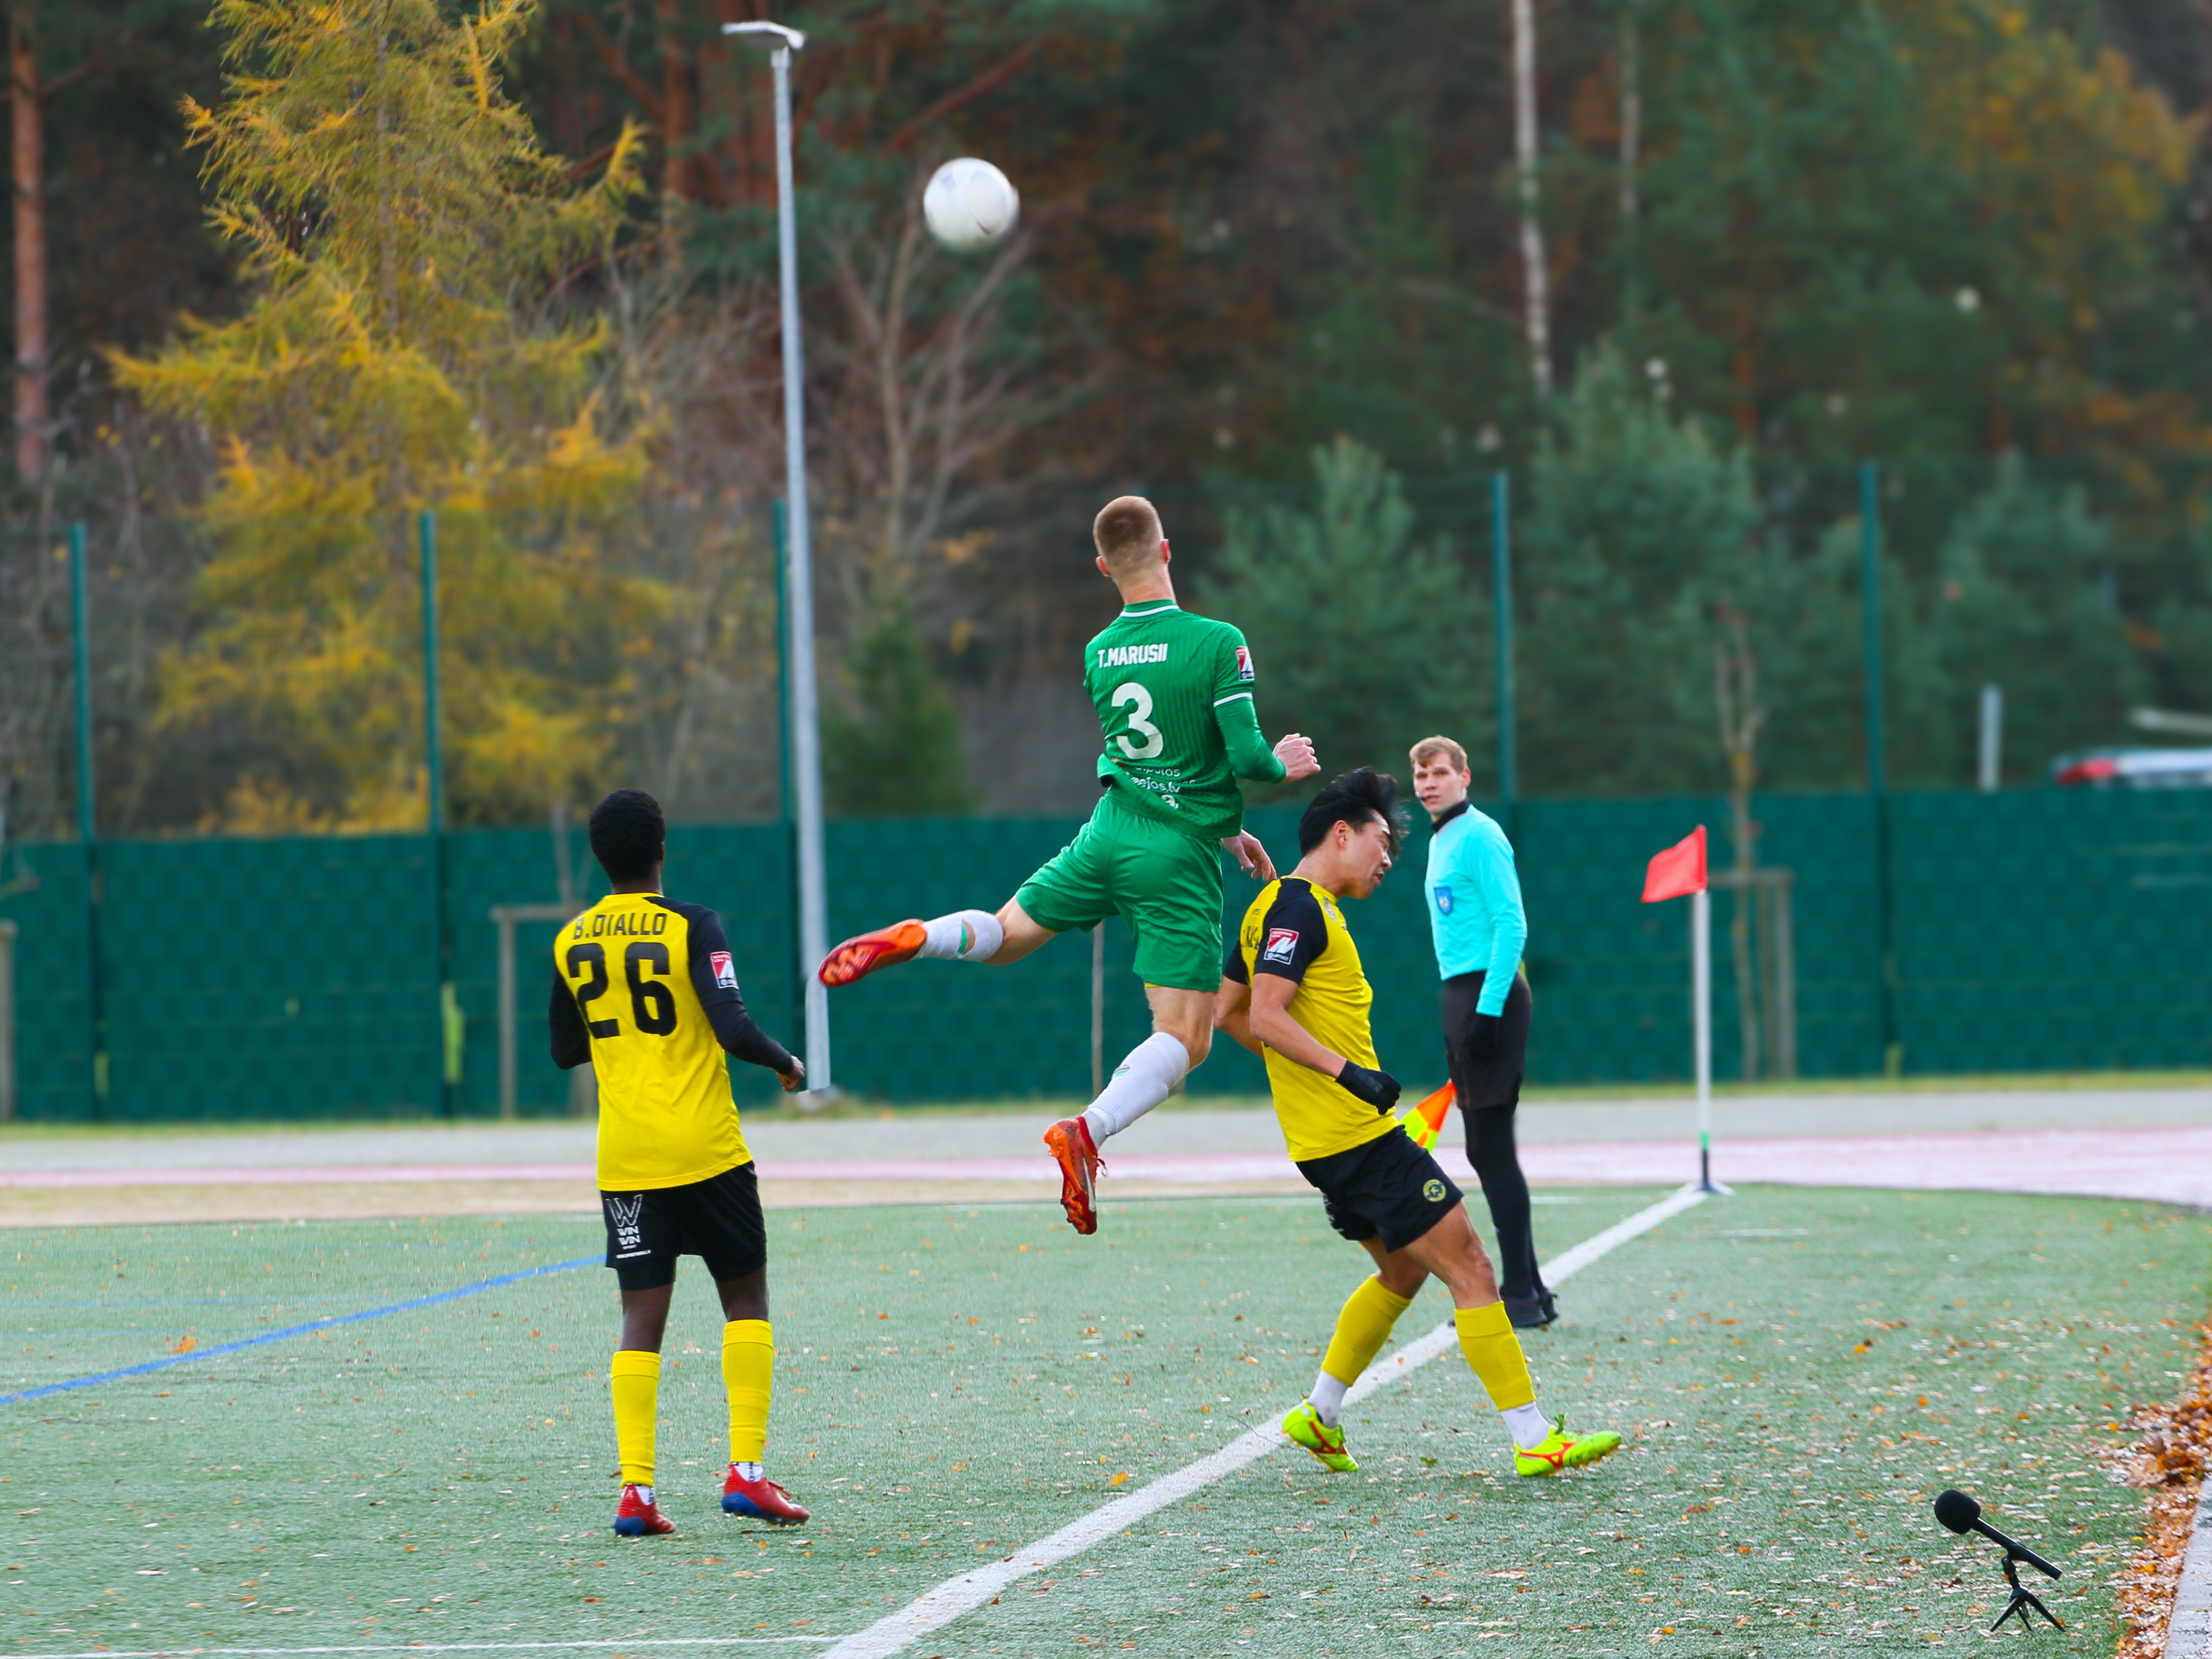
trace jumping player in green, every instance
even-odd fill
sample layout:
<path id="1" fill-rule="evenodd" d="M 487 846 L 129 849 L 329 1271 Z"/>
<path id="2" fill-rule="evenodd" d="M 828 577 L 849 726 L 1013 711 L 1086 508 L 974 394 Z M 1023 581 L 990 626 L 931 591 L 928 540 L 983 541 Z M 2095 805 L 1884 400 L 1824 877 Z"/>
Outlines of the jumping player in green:
<path id="1" fill-rule="evenodd" d="M 1004 965 L 1026 957 L 1062 930 L 1093 927 L 1111 914 L 1122 915 L 1135 939 L 1134 969 L 1145 982 L 1155 1031 L 1126 1057 L 1085 1113 L 1053 1124 L 1043 1137 L 1063 1172 L 1063 1207 L 1078 1233 L 1095 1233 L 1098 1146 L 1164 1100 L 1208 1054 L 1223 948 L 1223 848 L 1263 883 L 1275 875 L 1260 840 L 1243 831 L 1239 777 L 1268 784 L 1306 778 L 1320 770 L 1310 741 L 1295 733 L 1268 747 L 1255 716 L 1253 657 L 1237 628 L 1180 610 L 1169 573 L 1170 550 L 1155 508 L 1142 497 L 1121 496 L 1106 505 L 1093 524 L 1097 568 L 1119 588 L 1125 608 L 1086 647 L 1085 678 L 1105 738 L 1097 769 L 1103 798 L 1076 839 L 1033 876 L 994 915 L 974 909 L 882 927 L 838 945 L 818 966 L 819 980 L 832 988 L 916 957 Z"/>

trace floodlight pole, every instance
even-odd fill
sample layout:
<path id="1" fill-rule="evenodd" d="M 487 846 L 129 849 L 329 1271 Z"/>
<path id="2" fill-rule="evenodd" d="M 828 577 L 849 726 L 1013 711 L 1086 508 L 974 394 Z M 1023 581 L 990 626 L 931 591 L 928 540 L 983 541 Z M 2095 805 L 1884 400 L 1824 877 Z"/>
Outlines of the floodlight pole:
<path id="1" fill-rule="evenodd" d="M 799 300 L 789 71 L 792 52 L 805 45 L 805 33 L 771 21 L 725 23 L 725 34 L 760 37 L 769 43 L 775 94 L 787 507 L 785 583 L 786 637 L 789 652 L 787 716 L 797 842 L 799 948 L 804 988 L 806 1079 L 808 1092 L 826 1095 L 833 1087 L 827 994 L 814 969 L 828 951 L 821 773 L 804 418 L 803 352 Z"/>

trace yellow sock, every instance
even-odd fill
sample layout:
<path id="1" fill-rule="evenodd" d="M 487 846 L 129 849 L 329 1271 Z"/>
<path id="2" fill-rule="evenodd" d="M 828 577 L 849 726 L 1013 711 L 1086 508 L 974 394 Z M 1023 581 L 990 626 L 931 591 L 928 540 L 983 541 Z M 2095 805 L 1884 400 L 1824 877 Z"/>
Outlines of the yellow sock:
<path id="1" fill-rule="evenodd" d="M 1502 1413 L 1534 1404 L 1534 1389 L 1522 1349 L 1501 1301 L 1477 1309 L 1455 1309 L 1455 1322 L 1464 1358 L 1490 1396 L 1492 1405 Z"/>
<path id="2" fill-rule="evenodd" d="M 611 1365 L 611 1388 L 623 1482 L 650 1486 L 653 1482 L 657 1420 L 657 1388 L 662 1358 L 658 1352 L 624 1350 L 616 1352 Z"/>
<path id="3" fill-rule="evenodd" d="M 772 1387 L 774 1346 L 771 1325 L 767 1320 L 738 1320 L 726 1324 L 721 1362 L 729 1405 L 731 1456 L 732 1462 L 757 1463 L 763 1460 Z"/>
<path id="4" fill-rule="evenodd" d="M 1396 1320 L 1410 1304 L 1411 1298 L 1399 1297 L 1385 1289 L 1378 1277 L 1370 1277 L 1356 1288 L 1341 1310 L 1332 1340 L 1322 1360 L 1322 1370 L 1348 1386 L 1358 1379 L 1388 1340 Z"/>

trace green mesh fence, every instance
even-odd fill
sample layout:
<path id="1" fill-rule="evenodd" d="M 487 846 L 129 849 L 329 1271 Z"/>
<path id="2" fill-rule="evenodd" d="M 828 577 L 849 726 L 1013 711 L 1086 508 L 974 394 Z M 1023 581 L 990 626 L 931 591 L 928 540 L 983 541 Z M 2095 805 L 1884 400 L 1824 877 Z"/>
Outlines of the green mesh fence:
<path id="1" fill-rule="evenodd" d="M 498 1104 L 495 905 L 557 901 L 557 863 L 546 830 L 456 831 L 445 841 L 450 974 L 465 1024 L 459 1084 L 445 1086 L 425 842 L 418 836 L 112 842 L 97 849 L 106 1094 L 96 1105 L 87 1035 L 84 854 L 75 844 L 36 843 L 10 854 L 0 914 L 19 922 L 20 1113 L 27 1119 L 137 1121 L 495 1113 Z M 1881 956 L 1874 808 L 1864 795 L 1772 797 L 1758 802 L 1761 861 L 1794 871 L 1797 1045 L 1801 1076 L 1866 1076 L 1885 1068 L 1885 1020 L 1908 1073 L 2212 1065 L 2212 975 L 2203 947 L 2212 917 L 2212 793 L 2039 791 L 1893 796 L 1889 802 L 1889 983 Z M 1513 825 L 1532 927 L 1528 966 L 1537 1000 L 1530 1074 L 1547 1083 L 1677 1082 L 1689 1076 L 1686 905 L 1638 902 L 1644 861 L 1702 822 L 1713 828 L 1716 868 L 1733 859 L 1722 802 L 1676 800 L 1523 802 Z M 870 980 L 832 999 L 836 1078 L 845 1090 L 890 1101 L 1078 1097 L 1090 1086 L 1091 949 L 1073 935 L 1008 971 L 928 963 Z M 832 937 L 898 917 L 999 902 L 1073 833 L 1066 820 L 945 820 L 834 823 L 829 832 Z M 799 1042 L 789 832 L 773 825 L 682 825 L 671 830 L 670 890 L 723 914 L 750 1006 L 769 1030 Z M 1397 872 L 1348 915 L 1376 991 L 1376 1039 L 1384 1062 L 1411 1085 L 1441 1080 L 1434 974 L 1420 876 L 1426 832 L 1417 827 Z M 528 1115 L 565 1112 L 568 1084 L 544 1056 L 550 923 L 518 927 L 518 1109 Z M 1105 1053 L 1109 1066 L 1147 1028 L 1126 927 L 1107 924 Z M 1727 939 L 1734 898 L 1716 893 L 1716 1070 L 1735 1075 L 1735 1009 Z M 1193 1081 L 1194 1093 L 1252 1093 L 1264 1087 L 1259 1063 L 1225 1042 Z M 1285 868 L 1296 857 L 1291 812 L 1263 808 L 1250 821 Z M 586 902 L 605 889 L 574 830 L 569 851 Z M 739 1067 L 740 1099 L 765 1098 L 770 1080 Z M 1254 888 L 1231 874 L 1227 921 L 1239 916 Z"/>

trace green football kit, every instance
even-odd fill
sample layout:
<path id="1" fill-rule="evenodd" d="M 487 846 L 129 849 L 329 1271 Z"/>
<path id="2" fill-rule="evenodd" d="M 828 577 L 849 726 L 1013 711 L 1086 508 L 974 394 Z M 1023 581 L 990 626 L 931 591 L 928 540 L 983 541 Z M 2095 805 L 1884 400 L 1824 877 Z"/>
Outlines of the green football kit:
<path id="1" fill-rule="evenodd" d="M 1105 744 L 1097 765 L 1103 799 L 1075 839 L 1018 890 L 1018 902 L 1038 925 L 1054 932 L 1094 927 L 1109 915 L 1121 915 L 1136 939 L 1134 969 L 1147 985 L 1211 992 L 1219 985 L 1224 886 L 1219 842 L 1243 829 L 1243 803 L 1237 779 L 1279 783 L 1285 772 L 1261 733 L 1253 698 L 1255 672 L 1250 651 L 1236 627 L 1186 612 L 1170 600 L 1128 605 L 1086 648 L 1085 681 L 1099 717 Z"/>

